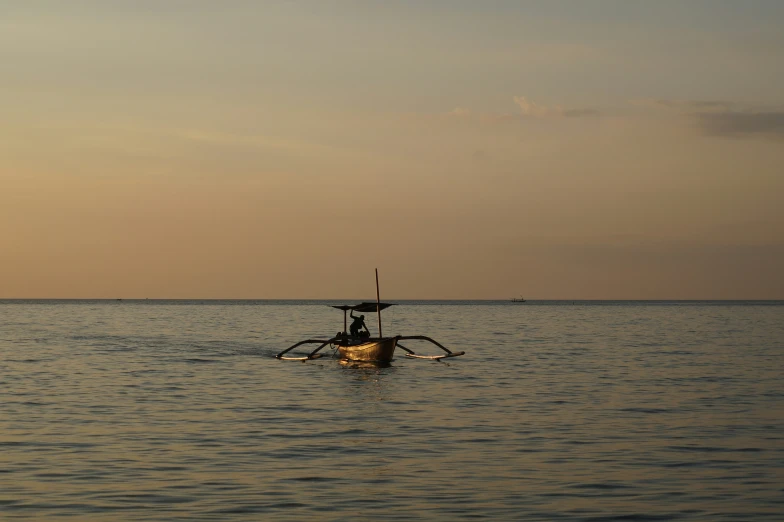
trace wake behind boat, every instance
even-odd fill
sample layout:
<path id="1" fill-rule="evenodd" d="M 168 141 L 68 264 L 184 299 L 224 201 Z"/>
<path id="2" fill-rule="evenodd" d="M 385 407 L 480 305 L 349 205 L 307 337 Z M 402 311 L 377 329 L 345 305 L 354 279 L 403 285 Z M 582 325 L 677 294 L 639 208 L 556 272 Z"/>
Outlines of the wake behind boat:
<path id="1" fill-rule="evenodd" d="M 392 361 L 395 350 L 398 346 L 406 352 L 406 357 L 436 360 L 463 355 L 466 352 L 453 352 L 431 338 L 422 335 L 383 337 L 381 319 L 381 311 L 394 304 L 380 302 L 380 297 L 378 283 L 378 272 L 376 268 L 377 303 L 365 302 L 354 305 L 332 305 L 332 307 L 344 311 L 343 331 L 328 339 L 308 339 L 297 343 L 276 355 L 277 359 L 306 361 L 316 359 L 324 356 L 321 350 L 329 346 L 336 350 L 342 360 L 365 362 L 375 362 L 386 363 Z M 431 342 L 443 350 L 446 354 L 433 356 L 419 355 L 400 344 L 399 340 L 421 340 Z M 354 312 L 361 313 L 368 313 L 375 311 L 378 316 L 378 337 L 371 337 L 369 331 L 364 323 L 364 315 L 354 316 Z M 296 348 L 308 344 L 319 344 L 317 348 L 305 356 L 294 357 L 285 355 Z M 347 328 L 349 311 L 353 320 L 348 332 Z"/>

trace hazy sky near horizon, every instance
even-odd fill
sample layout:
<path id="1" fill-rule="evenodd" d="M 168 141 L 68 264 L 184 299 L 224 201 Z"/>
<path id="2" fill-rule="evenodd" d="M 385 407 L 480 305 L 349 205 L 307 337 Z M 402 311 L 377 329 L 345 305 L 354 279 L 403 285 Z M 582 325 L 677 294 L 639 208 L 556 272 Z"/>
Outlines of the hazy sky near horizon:
<path id="1" fill-rule="evenodd" d="M 0 6 L 0 298 L 365 298 L 374 296 L 373 267 L 381 270 L 382 298 L 508 298 L 522 294 L 529 299 L 784 299 L 784 30 L 784 3 L 777 0 L 594 1 L 294 1 L 10 0 Z"/>

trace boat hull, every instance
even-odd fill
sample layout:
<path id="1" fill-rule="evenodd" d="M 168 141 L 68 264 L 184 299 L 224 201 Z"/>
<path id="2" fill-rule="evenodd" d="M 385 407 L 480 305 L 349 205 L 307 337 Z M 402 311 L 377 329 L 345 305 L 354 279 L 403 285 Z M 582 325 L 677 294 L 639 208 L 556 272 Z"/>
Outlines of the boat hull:
<path id="1" fill-rule="evenodd" d="M 387 362 L 391 362 L 397 343 L 397 336 L 391 338 L 371 339 L 359 344 L 349 345 L 339 345 L 338 350 L 341 358 L 354 361 Z"/>

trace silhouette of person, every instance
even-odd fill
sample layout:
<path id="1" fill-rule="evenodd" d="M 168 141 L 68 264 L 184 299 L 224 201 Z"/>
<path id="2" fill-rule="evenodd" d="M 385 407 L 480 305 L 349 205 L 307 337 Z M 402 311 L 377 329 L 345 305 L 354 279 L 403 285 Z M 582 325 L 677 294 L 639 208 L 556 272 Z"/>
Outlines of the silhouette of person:
<path id="1" fill-rule="evenodd" d="M 362 328 L 369 333 L 369 331 L 364 321 L 364 315 L 360 315 L 359 317 L 354 317 L 353 310 L 350 312 L 350 316 L 353 320 L 350 326 L 350 332 L 352 337 L 358 337 Z"/>

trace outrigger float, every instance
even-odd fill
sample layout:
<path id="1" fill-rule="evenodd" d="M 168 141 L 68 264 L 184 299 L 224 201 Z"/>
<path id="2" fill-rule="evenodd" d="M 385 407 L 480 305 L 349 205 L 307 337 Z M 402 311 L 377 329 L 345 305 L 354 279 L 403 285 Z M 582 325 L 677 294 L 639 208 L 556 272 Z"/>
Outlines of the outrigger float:
<path id="1" fill-rule="evenodd" d="M 464 355 L 463 351 L 453 352 L 429 337 L 421 335 L 398 335 L 391 337 L 382 337 L 381 311 L 393 305 L 389 303 L 381 303 L 380 298 L 378 280 L 378 272 L 376 268 L 376 281 L 377 299 L 376 303 L 366 302 L 355 305 L 332 305 L 332 307 L 344 311 L 343 331 L 328 339 L 308 339 L 297 343 L 279 353 L 275 357 L 282 360 L 293 361 L 306 361 L 320 358 L 326 355 L 320 351 L 327 347 L 335 348 L 341 360 L 362 362 L 385 363 L 392 361 L 394 352 L 397 346 L 406 352 L 406 357 L 420 359 L 426 359 L 440 361 L 444 359 Z M 348 311 L 363 313 L 377 312 L 379 334 L 377 338 L 359 335 L 351 335 L 346 331 Z M 400 340 L 416 340 L 427 341 L 435 345 L 446 353 L 439 355 L 420 355 L 400 344 Z M 307 344 L 318 344 L 318 347 L 305 356 L 294 357 L 285 355 L 298 347 Z"/>

